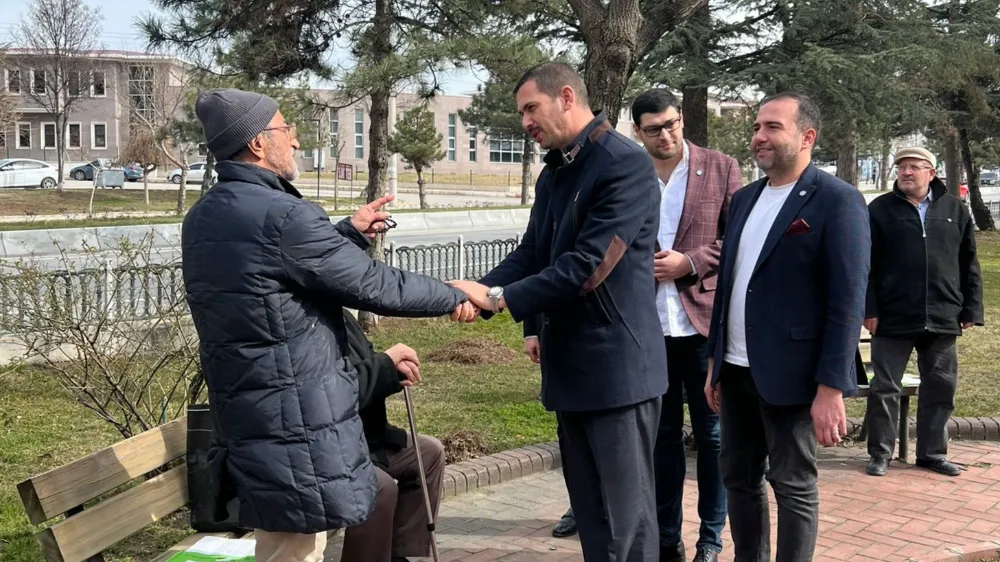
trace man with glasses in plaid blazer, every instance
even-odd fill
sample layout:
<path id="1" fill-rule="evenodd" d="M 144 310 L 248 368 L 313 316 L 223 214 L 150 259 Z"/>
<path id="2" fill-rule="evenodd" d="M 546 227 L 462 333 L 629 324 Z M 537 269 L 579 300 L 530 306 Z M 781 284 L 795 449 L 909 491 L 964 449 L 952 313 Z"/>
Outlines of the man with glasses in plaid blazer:
<path id="1" fill-rule="evenodd" d="M 686 459 L 682 429 L 684 418 L 683 396 L 686 392 L 692 428 L 697 448 L 698 511 L 701 522 L 694 562 L 715 562 L 722 547 L 721 534 L 726 518 L 726 495 L 719 466 L 720 438 L 719 418 L 710 408 L 702 390 L 707 372 L 706 344 L 715 292 L 718 263 L 731 195 L 743 185 L 739 164 L 735 159 L 716 151 L 700 147 L 684 139 L 683 118 L 677 98 L 666 89 L 652 89 L 638 96 L 632 106 L 634 132 L 652 158 L 659 180 L 661 192 L 659 228 L 653 266 L 657 282 L 656 301 L 667 352 L 669 386 L 663 402 L 654 454 L 657 510 L 660 535 L 660 562 L 684 562 L 685 550 L 681 537 L 683 489 L 686 471 Z"/>

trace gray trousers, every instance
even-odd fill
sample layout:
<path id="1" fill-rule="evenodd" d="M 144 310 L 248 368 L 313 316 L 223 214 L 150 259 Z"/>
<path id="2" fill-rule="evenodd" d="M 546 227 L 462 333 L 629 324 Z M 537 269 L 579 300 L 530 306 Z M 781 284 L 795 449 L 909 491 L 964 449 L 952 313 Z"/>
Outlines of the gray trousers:
<path id="1" fill-rule="evenodd" d="M 871 351 L 874 374 L 867 401 L 868 452 L 873 458 L 889 459 L 893 454 L 898 432 L 897 425 L 900 403 L 901 382 L 911 353 L 916 349 L 920 385 L 918 394 L 916 455 L 918 459 L 935 460 L 946 458 L 948 441 L 947 423 L 953 411 L 957 384 L 957 358 L 956 335 L 920 334 L 912 336 L 872 336 Z"/>
<path id="2" fill-rule="evenodd" d="M 720 459 L 727 499 L 735 562 L 771 562 L 770 519 L 765 479 L 773 489 L 777 505 L 776 562 L 810 562 L 813 558 L 818 531 L 819 503 L 816 457 L 817 444 L 809 404 L 796 406 L 773 406 L 761 399 L 749 369 L 723 362 L 720 375 L 721 404 L 720 421 L 722 439 Z"/>
<path id="3" fill-rule="evenodd" d="M 571 506 L 577 522 L 584 560 L 588 562 L 657 562 L 659 555 L 659 538 L 654 488 L 654 470 L 653 453 L 661 407 L 661 397 L 637 405 L 596 412 L 557 412 L 563 468 Z"/>

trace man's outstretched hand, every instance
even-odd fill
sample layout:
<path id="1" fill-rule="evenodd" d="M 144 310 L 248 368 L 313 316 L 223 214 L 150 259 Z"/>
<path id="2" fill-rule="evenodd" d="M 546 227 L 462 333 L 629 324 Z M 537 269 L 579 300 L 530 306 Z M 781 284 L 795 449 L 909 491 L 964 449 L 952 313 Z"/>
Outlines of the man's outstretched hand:
<path id="1" fill-rule="evenodd" d="M 449 282 L 449 284 L 465 293 L 471 303 L 480 309 L 492 309 L 492 305 L 487 296 L 488 289 L 486 286 L 474 281 L 466 281 L 457 280 Z"/>
<path id="2" fill-rule="evenodd" d="M 369 238 L 374 238 L 375 235 L 386 230 L 386 220 L 390 217 L 390 213 L 380 210 L 383 206 L 394 200 L 394 196 L 390 194 L 382 197 L 358 209 L 351 218 L 351 222 L 356 229 L 364 234 Z"/>

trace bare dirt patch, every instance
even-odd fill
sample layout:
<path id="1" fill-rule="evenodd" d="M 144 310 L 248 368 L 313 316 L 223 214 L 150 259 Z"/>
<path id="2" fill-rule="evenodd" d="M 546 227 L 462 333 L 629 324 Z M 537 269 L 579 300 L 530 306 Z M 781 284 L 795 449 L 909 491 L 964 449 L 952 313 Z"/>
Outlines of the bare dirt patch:
<path id="1" fill-rule="evenodd" d="M 474 459 L 489 453 L 489 449 L 485 440 L 480 433 L 471 430 L 463 429 L 459 429 L 450 432 L 441 439 L 441 442 L 444 447 L 446 454 L 446 463 L 450 464 L 467 460 Z"/>
<path id="2" fill-rule="evenodd" d="M 448 342 L 428 353 L 426 358 L 430 361 L 454 363 L 469 365 L 500 364 L 507 363 L 517 358 L 518 354 L 495 338 L 489 337 L 457 340 Z"/>

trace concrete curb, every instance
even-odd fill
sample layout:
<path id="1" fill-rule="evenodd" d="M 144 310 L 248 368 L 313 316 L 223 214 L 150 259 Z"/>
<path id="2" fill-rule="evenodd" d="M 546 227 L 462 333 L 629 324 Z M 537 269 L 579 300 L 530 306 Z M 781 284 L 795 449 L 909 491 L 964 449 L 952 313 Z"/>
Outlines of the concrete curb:
<path id="1" fill-rule="evenodd" d="M 909 558 L 907 562 L 979 562 L 982 560 L 990 560 L 996 558 L 1000 552 L 1000 541 L 994 542 L 985 542 L 957 547 L 947 547 L 936 553 L 933 553 L 921 558 Z"/>
<path id="2" fill-rule="evenodd" d="M 442 499 L 447 499 L 501 483 L 559 468 L 561 468 L 561 454 L 557 442 L 548 442 L 518 448 L 448 465 L 445 469 L 442 493 Z"/>

